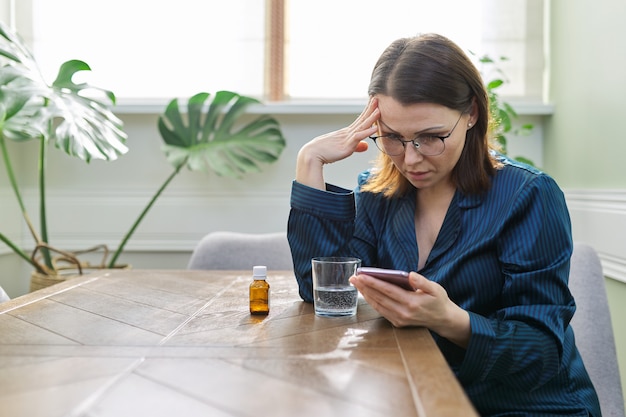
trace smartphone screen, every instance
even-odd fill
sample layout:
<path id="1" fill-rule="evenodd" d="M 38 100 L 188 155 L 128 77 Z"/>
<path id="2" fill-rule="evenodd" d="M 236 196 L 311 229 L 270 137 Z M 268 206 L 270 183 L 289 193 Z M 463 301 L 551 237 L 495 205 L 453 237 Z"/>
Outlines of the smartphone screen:
<path id="1" fill-rule="evenodd" d="M 416 291 L 410 284 L 408 277 L 409 273 L 405 271 L 379 268 L 371 267 L 361 267 L 357 269 L 357 274 L 363 274 L 371 276 L 394 284 L 411 291 Z"/>

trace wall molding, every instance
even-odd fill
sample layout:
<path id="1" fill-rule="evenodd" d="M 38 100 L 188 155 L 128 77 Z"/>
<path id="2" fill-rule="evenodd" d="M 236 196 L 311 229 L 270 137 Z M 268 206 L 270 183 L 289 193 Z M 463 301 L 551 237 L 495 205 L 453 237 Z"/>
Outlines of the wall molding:
<path id="1" fill-rule="evenodd" d="M 574 240 L 586 242 L 595 248 L 601 260 L 605 276 L 626 283 L 626 190 L 622 189 L 566 189 L 564 191 L 572 219 Z"/>
<path id="2" fill-rule="evenodd" d="M 214 230 L 244 231 L 258 233 L 286 230 L 289 205 L 289 191 L 281 192 L 224 190 L 212 191 L 194 188 L 167 191 L 162 195 L 143 220 L 126 246 L 127 251 L 182 252 L 191 251 L 205 234 Z M 116 248 L 125 234 L 152 196 L 153 192 L 109 190 L 98 189 L 77 191 L 59 190 L 49 192 L 47 197 L 49 233 L 54 246 L 69 250 L 79 250 L 99 244 L 106 244 L 111 249 Z M 24 199 L 30 213 L 36 213 L 36 197 L 28 192 Z M 30 235 L 24 224 L 21 234 L 23 242 L 30 242 Z"/>

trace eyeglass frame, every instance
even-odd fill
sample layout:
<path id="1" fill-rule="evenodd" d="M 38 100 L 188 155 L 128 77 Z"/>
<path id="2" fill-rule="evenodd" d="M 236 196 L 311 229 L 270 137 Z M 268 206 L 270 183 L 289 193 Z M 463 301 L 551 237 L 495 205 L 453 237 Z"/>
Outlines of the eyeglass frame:
<path id="1" fill-rule="evenodd" d="M 447 139 L 452 135 L 460 120 L 465 113 L 462 111 L 459 117 L 454 125 L 448 134 L 443 136 L 433 135 L 429 135 L 427 136 L 435 137 L 441 140 L 444 146 L 440 153 L 427 155 L 422 153 L 418 148 L 422 145 L 417 141 L 419 137 L 411 140 L 395 139 L 402 144 L 403 148 L 403 152 L 393 155 L 389 154 L 382 149 L 377 142 L 378 138 L 391 136 L 389 135 L 368 136 L 369 139 L 373 140 L 379 150 L 385 154 L 389 156 L 398 156 L 404 154 L 406 151 L 406 146 L 408 143 L 412 143 L 415 150 L 424 156 L 437 156 L 442 154 L 445 150 L 445 139 Z"/>

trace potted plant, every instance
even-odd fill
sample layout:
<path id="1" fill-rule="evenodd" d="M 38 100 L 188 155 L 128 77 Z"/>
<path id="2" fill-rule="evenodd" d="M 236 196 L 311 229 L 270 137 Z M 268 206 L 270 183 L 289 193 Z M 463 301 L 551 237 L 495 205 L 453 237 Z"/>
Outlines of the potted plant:
<path id="1" fill-rule="evenodd" d="M 88 162 L 92 159 L 114 160 L 128 151 L 123 124 L 109 108 L 115 103 L 115 96 L 112 92 L 84 84 L 76 84 L 71 80 L 77 72 L 91 70 L 84 61 L 74 60 L 62 64 L 57 77 L 51 86 L 46 84 L 31 53 L 17 34 L 13 33 L 0 22 L 0 150 L 10 183 L 23 217 L 34 240 L 34 248 L 31 254 L 0 231 L 0 240 L 34 268 L 31 290 L 67 279 L 61 272 L 71 263 L 70 268 L 80 274 L 83 269 L 94 266 L 79 260 L 80 251 L 65 250 L 52 246 L 47 232 L 46 199 L 46 154 L 51 143 L 69 155 Z M 95 267 L 114 267 L 126 244 L 142 220 L 166 187 L 185 165 L 192 170 L 211 170 L 219 175 L 240 176 L 244 173 L 260 170 L 259 163 L 270 163 L 275 161 L 285 147 L 285 142 L 276 119 L 263 115 L 246 124 L 239 123 L 239 118 L 250 104 L 259 103 L 255 99 L 226 91 L 220 91 L 211 102 L 209 93 L 200 93 L 189 99 L 185 112 L 180 108 L 176 99 L 171 101 L 159 121 L 159 131 L 165 143 L 164 152 L 174 168 L 123 237 L 111 260 Z M 39 229 L 36 229 L 27 211 L 6 142 L 8 140 L 20 142 L 35 140 L 39 142 L 38 165 Z M 57 265 L 61 260 L 64 266 Z"/>
<path id="2" fill-rule="evenodd" d="M 267 115 L 262 115 L 246 123 L 240 123 L 240 118 L 249 106 L 260 102 L 253 98 L 240 95 L 230 91 L 218 91 L 212 100 L 209 93 L 204 92 L 196 94 L 188 100 L 186 111 L 180 108 L 178 99 L 171 100 L 163 115 L 159 117 L 158 127 L 164 143 L 163 150 L 168 160 L 174 169 L 154 195 L 126 234 L 109 262 L 109 267 L 113 267 L 136 228 L 157 199 L 171 181 L 185 165 L 191 171 L 212 171 L 218 175 L 240 178 L 247 173 L 260 172 L 262 163 L 269 164 L 276 161 L 285 147 L 286 143 L 277 120 Z"/>
<path id="3" fill-rule="evenodd" d="M 513 120 L 517 118 L 518 114 L 510 104 L 502 99 L 497 91 L 506 82 L 506 77 L 502 69 L 498 67 L 497 62 L 503 62 L 509 59 L 501 55 L 497 61 L 488 55 L 484 55 L 477 58 L 484 67 L 492 67 L 492 71 L 488 74 L 494 77 L 485 83 L 489 101 L 491 117 L 493 123 L 492 132 L 494 139 L 500 147 L 500 151 L 504 154 L 508 154 L 507 143 L 507 136 L 510 132 L 516 135 L 529 135 L 534 127 L 532 124 L 525 124 L 515 129 L 513 125 Z M 534 166 L 534 162 L 528 158 L 521 156 L 517 156 L 513 159 Z M 483 76 L 486 76 L 485 71 L 483 68 Z M 476 54 L 469 52 L 475 56 Z"/>

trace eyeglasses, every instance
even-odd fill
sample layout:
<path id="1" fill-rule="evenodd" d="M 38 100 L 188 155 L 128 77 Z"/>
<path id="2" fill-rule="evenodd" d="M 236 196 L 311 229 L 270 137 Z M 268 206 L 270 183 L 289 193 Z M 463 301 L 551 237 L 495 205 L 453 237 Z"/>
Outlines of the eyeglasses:
<path id="1" fill-rule="evenodd" d="M 416 150 L 425 156 L 434 156 L 439 155 L 445 151 L 445 140 L 451 136 L 463 115 L 462 112 L 459 118 L 448 134 L 444 136 L 432 135 L 422 135 L 412 140 L 403 140 L 402 137 L 396 134 L 391 134 L 375 136 L 370 136 L 380 151 L 390 156 L 397 156 L 403 154 L 405 151 L 407 143 L 412 143 Z"/>

